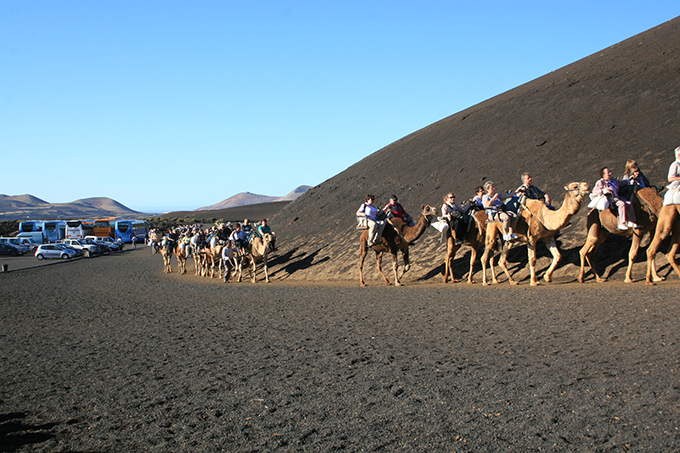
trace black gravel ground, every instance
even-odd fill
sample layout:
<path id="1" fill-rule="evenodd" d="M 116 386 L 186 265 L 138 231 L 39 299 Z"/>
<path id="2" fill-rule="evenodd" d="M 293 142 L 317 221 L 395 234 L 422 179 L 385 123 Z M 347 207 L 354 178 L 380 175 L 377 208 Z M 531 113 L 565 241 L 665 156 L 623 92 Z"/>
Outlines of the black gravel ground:
<path id="1" fill-rule="evenodd" d="M 674 280 L 649 288 L 642 283 L 572 284 L 532 287 L 417 284 L 401 288 L 357 287 L 355 282 L 324 284 L 273 280 L 272 284 L 228 283 L 196 277 L 163 274 L 161 258 L 145 248 L 101 258 L 0 274 L 0 446 L 2 451 L 361 451 L 677 451 L 680 446 L 680 414 L 678 281 Z"/>

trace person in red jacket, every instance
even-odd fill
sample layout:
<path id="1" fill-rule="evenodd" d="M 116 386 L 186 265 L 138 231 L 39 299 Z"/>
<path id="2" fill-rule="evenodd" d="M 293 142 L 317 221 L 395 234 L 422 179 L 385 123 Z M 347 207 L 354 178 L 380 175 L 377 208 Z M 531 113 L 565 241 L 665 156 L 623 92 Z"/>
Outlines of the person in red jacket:
<path id="1" fill-rule="evenodd" d="M 383 211 L 389 214 L 393 217 L 397 217 L 402 219 L 407 225 L 414 225 L 413 219 L 405 211 L 402 205 L 398 201 L 397 195 L 391 194 L 389 202 L 383 209 Z"/>

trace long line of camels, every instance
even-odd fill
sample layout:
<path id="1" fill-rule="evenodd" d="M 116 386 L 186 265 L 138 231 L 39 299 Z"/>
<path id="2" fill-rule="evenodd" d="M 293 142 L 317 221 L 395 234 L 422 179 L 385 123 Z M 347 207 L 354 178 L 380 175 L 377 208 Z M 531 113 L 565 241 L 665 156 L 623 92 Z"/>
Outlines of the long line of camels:
<path id="1" fill-rule="evenodd" d="M 561 254 L 555 240 L 556 233 L 569 224 L 571 219 L 579 210 L 590 190 L 587 182 L 572 182 L 565 186 L 565 197 L 559 209 L 549 209 L 542 200 L 527 199 L 515 225 L 516 241 L 502 241 L 502 227 L 500 222 L 489 222 L 483 209 L 472 216 L 474 227 L 468 228 L 458 244 L 454 239 L 449 228 L 444 233 L 446 247 L 443 282 L 456 282 L 453 272 L 453 261 L 458 250 L 467 245 L 471 250 L 467 283 L 473 283 L 474 268 L 479 252 L 483 250 L 481 258 L 483 285 L 488 285 L 487 266 L 491 272 L 491 283 L 499 283 L 494 266 L 495 252 L 500 249 L 498 264 L 511 284 L 517 285 L 506 266 L 509 250 L 517 243 L 527 244 L 531 286 L 539 285 L 536 273 L 536 246 L 540 240 L 546 244 L 552 256 L 552 261 L 542 278 L 551 283 L 553 273 L 561 258 Z M 594 254 L 609 234 L 632 238 L 625 277 L 626 284 L 632 282 L 632 268 L 643 236 L 654 235 L 647 250 L 647 264 L 646 283 L 650 285 L 665 280 L 656 272 L 655 257 L 662 241 L 671 234 L 671 246 L 665 257 L 680 278 L 680 270 L 674 259 L 680 245 L 680 205 L 663 206 L 663 199 L 655 188 L 644 188 L 637 191 L 632 201 L 638 227 L 625 230 L 617 230 L 618 218 L 610 209 L 592 209 L 587 216 L 587 238 L 580 252 L 580 271 L 577 280 L 583 282 L 587 262 L 599 283 L 607 280 L 595 269 Z M 410 268 L 409 246 L 421 237 L 439 213 L 436 207 L 423 204 L 417 223 L 411 226 L 399 218 L 392 218 L 379 241 L 371 247 L 367 246 L 368 230 L 361 232 L 359 243 L 360 256 L 358 265 L 360 285 L 365 286 L 363 265 L 369 249 L 373 249 L 376 256 L 376 268 L 387 286 L 391 284 L 382 269 L 382 256 L 387 253 L 391 255 L 393 279 L 395 286 L 402 286 L 401 278 Z M 186 273 L 186 260 L 193 256 L 197 275 L 223 276 L 230 268 L 240 282 L 243 265 L 248 261 L 252 282 L 256 282 L 257 262 L 263 262 L 265 281 L 270 282 L 267 270 L 268 238 L 262 239 L 245 253 L 234 257 L 230 267 L 220 261 L 225 245 L 214 238 L 209 249 L 201 249 L 196 245 L 184 248 L 180 242 L 171 249 L 167 246 L 158 247 L 164 259 L 164 272 L 172 272 L 170 261 L 173 254 L 178 258 L 179 273 Z M 401 251 L 405 268 L 399 276 L 398 255 Z M 161 244 L 161 236 L 152 238 L 152 243 Z"/>
<path id="2" fill-rule="evenodd" d="M 470 266 L 467 275 L 467 283 L 473 283 L 473 270 L 479 251 L 483 249 L 482 262 L 482 283 L 487 286 L 487 263 L 491 269 L 492 283 L 498 283 L 494 265 L 495 250 L 500 247 L 500 258 L 498 263 L 511 284 L 517 284 L 506 267 L 508 252 L 517 243 L 527 244 L 531 286 L 539 285 L 536 273 L 536 248 L 538 241 L 544 241 L 552 255 L 552 262 L 543 277 L 546 282 L 551 282 L 553 272 L 562 257 L 554 239 L 557 232 L 569 224 L 570 220 L 579 210 L 590 189 L 587 182 L 573 182 L 565 186 L 565 198 L 558 210 L 549 209 L 542 200 L 527 200 L 516 225 L 517 241 L 500 241 L 502 230 L 500 222 L 487 222 L 487 214 L 482 210 L 473 215 L 475 227 L 469 228 L 462 239 L 463 244 L 456 244 L 449 228 L 444 233 L 447 245 L 443 282 L 447 283 L 449 277 L 455 282 L 452 265 L 456 253 L 463 245 L 471 248 Z M 626 283 L 632 282 L 632 268 L 642 239 L 645 235 L 653 234 L 653 238 L 647 250 L 647 286 L 665 279 L 657 274 L 655 257 L 663 240 L 671 234 L 671 247 L 665 257 L 680 278 L 680 271 L 674 259 L 680 244 L 680 205 L 663 206 L 663 199 L 654 188 L 644 188 L 637 191 L 632 201 L 638 227 L 621 231 L 617 229 L 618 217 L 609 209 L 602 210 L 592 209 L 587 215 L 587 238 L 580 252 L 580 270 L 578 281 L 583 283 L 586 261 L 592 270 L 598 282 L 607 281 L 594 266 L 594 253 L 610 234 L 632 238 L 625 278 Z M 359 277 L 361 286 L 365 286 L 363 264 L 369 248 L 374 249 L 376 256 L 376 266 L 386 285 L 391 284 L 381 267 L 383 254 L 388 253 L 392 256 L 393 281 L 398 287 L 402 284 L 400 279 L 409 268 L 409 245 L 420 238 L 438 214 L 437 208 L 423 204 L 417 224 L 410 226 L 398 217 L 390 220 L 391 227 L 386 227 L 379 242 L 371 247 L 367 245 L 368 231 L 363 231 L 360 237 Z M 397 254 L 402 253 L 405 268 L 399 276 Z"/>

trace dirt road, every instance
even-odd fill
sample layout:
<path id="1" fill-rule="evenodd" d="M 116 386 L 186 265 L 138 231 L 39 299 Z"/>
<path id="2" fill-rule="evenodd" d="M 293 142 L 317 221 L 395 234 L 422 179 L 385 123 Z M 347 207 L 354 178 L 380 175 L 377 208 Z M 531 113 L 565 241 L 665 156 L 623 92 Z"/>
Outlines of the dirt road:
<path id="1" fill-rule="evenodd" d="M 145 248 L 108 257 L 0 274 L 0 445 L 3 451 L 184 451 L 331 450 L 500 451 L 553 450 L 577 451 L 626 450 L 673 451 L 680 447 L 680 340 L 677 280 L 648 288 L 643 283 L 569 284 L 542 287 L 420 284 L 403 287 L 357 287 L 355 282 L 327 284 L 291 282 L 225 284 L 215 279 L 162 274 L 162 259 Z"/>

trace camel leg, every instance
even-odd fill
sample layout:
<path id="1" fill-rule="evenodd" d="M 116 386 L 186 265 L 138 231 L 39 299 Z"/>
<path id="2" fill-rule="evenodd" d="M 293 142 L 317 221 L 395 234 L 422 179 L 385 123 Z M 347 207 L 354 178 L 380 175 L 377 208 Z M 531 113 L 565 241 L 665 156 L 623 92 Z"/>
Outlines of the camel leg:
<path id="1" fill-rule="evenodd" d="M 471 251 L 470 266 L 468 274 L 468 284 L 472 284 L 474 283 L 473 278 L 473 272 L 474 266 L 478 252 L 476 248 L 472 246 Z"/>
<path id="2" fill-rule="evenodd" d="M 382 257 L 383 253 L 381 252 L 376 255 L 376 266 L 379 273 L 383 278 L 385 282 L 386 285 L 390 285 L 390 283 L 383 272 L 381 267 L 382 261 Z"/>
<path id="3" fill-rule="evenodd" d="M 367 254 L 367 245 L 363 240 L 360 244 L 360 256 L 358 265 L 360 280 L 360 286 L 364 287 L 366 285 L 364 281 L 363 270 L 363 266 L 365 258 Z"/>
<path id="4" fill-rule="evenodd" d="M 489 259 L 489 264 L 491 269 L 492 281 L 493 284 L 498 284 L 499 282 L 497 278 L 494 259 L 495 261 L 495 254 L 492 254 Z"/>
<path id="5" fill-rule="evenodd" d="M 589 251 L 590 246 L 588 240 L 586 240 L 586 242 L 579 252 L 580 260 L 580 272 L 577 278 L 578 282 L 583 283 L 584 281 L 585 268 L 586 256 Z"/>
<path id="6" fill-rule="evenodd" d="M 451 282 L 456 283 L 457 281 L 454 275 L 452 266 L 454 257 L 458 249 L 453 244 L 453 239 L 447 237 L 447 254 L 445 260 L 445 271 L 443 281 L 443 283 L 447 283 L 449 274 L 451 277 Z"/>
<path id="7" fill-rule="evenodd" d="M 594 238 L 590 235 L 586 240 L 586 242 L 579 252 L 581 260 L 581 269 L 578 280 L 581 284 L 584 280 L 585 270 L 585 263 L 587 262 L 595 276 L 598 283 L 606 282 L 606 278 L 602 277 L 597 271 L 594 260 L 594 256 L 599 246 L 606 238 L 606 233 L 601 232 Z"/>
<path id="8" fill-rule="evenodd" d="M 680 269 L 677 264 L 675 260 L 675 256 L 677 252 L 680 245 L 680 237 L 676 237 L 674 234 L 672 241 L 673 241 L 669 253 L 666 254 L 666 257 L 669 262 L 671 266 L 680 278 Z"/>
<path id="9" fill-rule="evenodd" d="M 265 255 L 263 258 L 263 266 L 264 270 L 265 278 L 266 283 L 270 283 L 270 278 L 269 280 L 268 273 L 267 258 Z"/>
<path id="10" fill-rule="evenodd" d="M 408 249 L 404 251 L 403 250 L 402 254 L 405 266 L 404 265 L 404 270 L 402 273 L 401 277 L 403 277 L 405 273 L 409 271 L 410 269 L 410 252 Z"/>
<path id="11" fill-rule="evenodd" d="M 238 260 L 237 271 L 237 282 L 241 282 L 242 280 L 243 258 L 244 259 L 242 255 Z"/>
<path id="12" fill-rule="evenodd" d="M 651 285 L 655 282 L 663 281 L 665 278 L 658 275 L 655 263 L 655 257 L 662 241 L 671 233 L 671 229 L 675 215 L 675 214 L 667 218 L 659 218 L 655 234 L 652 241 L 648 247 L 647 254 L 647 265 L 646 284 Z M 673 268 L 677 272 L 677 266 L 675 263 L 675 254 L 677 250 L 677 235 L 675 231 L 673 231 L 673 239 L 671 249 L 667 255 L 666 255 Z"/>
<path id="13" fill-rule="evenodd" d="M 398 272 L 398 258 L 397 254 L 393 254 L 392 257 L 392 261 L 393 273 L 395 282 L 395 286 L 400 286 L 402 285 L 399 279 Z"/>
<path id="14" fill-rule="evenodd" d="M 253 259 L 255 258 L 251 259 L 252 265 L 250 268 L 251 272 L 251 281 L 252 283 L 256 283 L 256 267 L 257 265 L 255 259 Z"/>
<path id="15" fill-rule="evenodd" d="M 546 240 L 546 244 L 548 247 L 553 257 L 552 263 L 546 272 L 544 276 L 544 280 L 549 283 L 552 282 L 552 275 L 556 267 L 561 259 L 561 254 L 556 244 L 554 237 L 552 237 Z"/>
<path id="16" fill-rule="evenodd" d="M 641 240 L 641 235 L 634 234 L 632 240 L 631 247 L 629 253 L 628 266 L 626 271 L 624 283 L 629 283 L 633 282 L 632 275 L 632 269 L 639 247 Z"/>
<path id="17" fill-rule="evenodd" d="M 529 267 L 530 271 L 530 286 L 537 286 L 538 282 L 536 276 L 536 260 L 537 262 L 536 253 L 536 243 L 531 240 L 527 242 L 528 262 Z"/>
<path id="18" fill-rule="evenodd" d="M 501 255 L 498 263 L 508 279 L 508 280 L 511 285 L 517 285 L 517 283 L 512 277 L 509 272 L 506 265 L 508 252 L 512 246 L 510 243 L 505 243 L 502 247 L 501 251 Z M 496 283 L 498 282 L 493 282 Z"/>
<path id="19" fill-rule="evenodd" d="M 443 283 L 447 283 L 449 275 L 451 276 L 451 282 L 456 284 L 456 280 L 454 276 L 452 268 L 453 260 L 453 256 L 451 256 L 451 254 L 447 252 L 447 255 L 445 259 L 445 270 L 443 278 Z"/>
<path id="20" fill-rule="evenodd" d="M 487 261 L 491 269 L 492 281 L 494 284 L 498 283 L 497 277 L 495 272 L 494 259 L 493 244 L 487 244 L 483 255 L 481 259 L 482 267 L 483 285 L 486 286 L 488 285 L 486 268 L 487 268 Z"/>
<path id="21" fill-rule="evenodd" d="M 655 262 L 655 257 L 661 243 L 668 235 L 668 231 L 664 228 L 657 232 L 653 240 L 650 244 L 647 251 L 647 263 L 646 284 L 651 285 L 655 282 L 663 281 L 665 278 L 658 275 L 657 272 Z M 672 244 L 671 251 L 674 249 L 676 244 Z"/>

